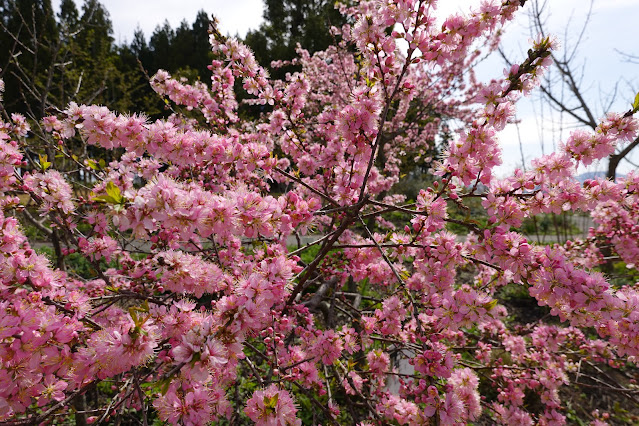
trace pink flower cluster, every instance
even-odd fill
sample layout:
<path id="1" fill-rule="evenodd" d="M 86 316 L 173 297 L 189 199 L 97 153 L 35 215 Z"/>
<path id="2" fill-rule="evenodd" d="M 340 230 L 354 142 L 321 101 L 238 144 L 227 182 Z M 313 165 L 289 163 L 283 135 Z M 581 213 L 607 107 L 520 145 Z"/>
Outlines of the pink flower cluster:
<path id="1" fill-rule="evenodd" d="M 212 81 L 211 91 L 204 83 L 196 82 L 193 86 L 171 78 L 168 72 L 160 70 L 151 78 L 151 87 L 160 95 L 166 96 L 172 101 L 179 105 L 185 105 L 189 111 L 195 108 L 201 111 L 208 122 L 215 126 L 225 127 L 227 122 L 235 123 L 238 119 L 236 112 L 237 106 L 233 92 L 234 78 L 230 70 L 223 68 L 216 60 L 210 68 L 216 73 L 211 77 Z"/>
<path id="2" fill-rule="evenodd" d="M 16 182 L 16 179 L 14 173 L 15 168 L 22 165 L 22 155 L 18 149 L 16 141 L 8 142 L 7 144 L 6 139 L 10 136 L 0 129 L 0 190 L 3 194 L 7 190 L 11 189 Z"/>
<path id="3" fill-rule="evenodd" d="M 639 265 L 639 174 L 617 181 L 589 180 L 581 185 L 573 176 L 577 167 L 610 155 L 618 143 L 635 139 L 639 126 L 631 114 L 609 114 L 593 134 L 574 131 L 558 151 L 534 160 L 530 169 L 500 180 L 491 171 L 501 161 L 498 134 L 514 116 L 516 100 L 535 89 L 557 43 L 546 37 L 537 39 L 524 62 L 507 70 L 503 79 L 483 85 L 465 71 L 479 55 L 471 46 L 496 47 L 500 26 L 512 18 L 521 1 L 485 1 L 467 16 L 453 15 L 437 26 L 433 1 L 407 0 L 339 6 L 350 20 L 334 32 L 342 41 L 313 55 L 298 47 L 298 71 L 274 82 L 241 42 L 213 33 L 212 85 L 176 80 L 162 70 L 151 79 L 154 90 L 178 106 L 170 118 L 151 122 L 143 114 L 121 115 L 102 106 L 70 104 L 59 116 L 43 118 L 44 138 L 53 142 L 57 154 L 89 176 L 90 195 L 72 189 L 70 173 L 40 154 L 39 170 L 23 171 L 28 121 L 15 114 L 0 130 L 0 418 L 42 424 L 88 389 L 100 391 L 91 420 L 109 421 L 126 409 L 144 417 L 150 409 L 168 424 L 204 424 L 223 419 L 269 425 L 301 425 L 295 401 L 315 404 L 317 421 L 463 424 L 483 420 L 503 424 L 564 424 L 568 421 L 559 391 L 573 380 L 587 380 L 581 364 L 610 369 L 630 364 L 639 353 L 639 293 L 635 284 L 614 285 L 596 268 L 617 255 L 629 270 Z M 564 212 L 588 212 L 597 224 L 586 238 L 561 245 L 537 244 L 517 231 L 527 217 Z M 411 162 L 433 157 L 435 140 L 448 119 L 456 119 L 464 129 L 452 140 L 434 174 L 440 178 L 410 201 L 392 189 Z M 540 319 L 512 323 L 502 292 L 520 289 L 565 324 L 551 325 Z M 32 249 L 19 223 L 22 219 L 50 235 L 56 266 Z M 253 103 L 272 106 L 258 120 L 241 119 L 233 86 L 240 78 Z M 108 164 L 75 154 L 73 147 L 78 140 L 105 150 L 125 150 Z M 65 258 L 72 252 L 84 258 L 89 272 L 65 271 Z M 478 198 L 487 215 L 486 222 L 474 220 L 468 200 Z M 458 236 L 445 229 L 451 224 L 468 229 L 468 235 Z M 408 51 L 398 48 L 398 38 L 408 42 Z M 607 416 L 595 413 L 591 420 L 602 423 Z"/>
<path id="4" fill-rule="evenodd" d="M 289 393 L 283 389 L 279 389 L 274 383 L 264 390 L 258 390 L 254 392 L 252 397 L 248 400 L 245 412 L 258 426 L 292 426 L 301 425 L 301 421 L 295 417 L 297 410 Z"/>
<path id="5" fill-rule="evenodd" d="M 72 212 L 75 208 L 72 199 L 72 190 L 69 184 L 57 170 L 50 170 L 44 173 L 36 173 L 28 175 L 24 178 L 24 182 L 25 188 L 41 200 L 42 210 L 46 212 L 58 210 L 66 215 Z"/>

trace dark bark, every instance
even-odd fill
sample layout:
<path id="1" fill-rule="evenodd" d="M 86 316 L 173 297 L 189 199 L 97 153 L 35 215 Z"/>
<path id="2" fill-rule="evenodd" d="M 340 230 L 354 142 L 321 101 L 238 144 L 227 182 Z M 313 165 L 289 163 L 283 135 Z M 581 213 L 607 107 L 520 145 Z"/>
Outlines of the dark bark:
<path id="1" fill-rule="evenodd" d="M 636 147 L 639 145 L 639 136 L 633 142 L 628 145 L 620 152 L 616 154 L 609 156 L 609 160 L 608 169 L 606 177 L 614 182 L 616 179 L 616 170 L 621 160 L 627 155 Z"/>

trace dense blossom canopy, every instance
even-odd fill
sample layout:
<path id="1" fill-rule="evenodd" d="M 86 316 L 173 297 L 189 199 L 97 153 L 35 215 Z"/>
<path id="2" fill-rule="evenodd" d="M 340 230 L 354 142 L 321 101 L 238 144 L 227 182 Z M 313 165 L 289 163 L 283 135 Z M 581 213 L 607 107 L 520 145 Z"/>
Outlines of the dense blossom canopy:
<path id="1" fill-rule="evenodd" d="M 617 369 L 639 356 L 639 293 L 634 282 L 613 283 L 601 271 L 603 247 L 632 270 L 639 262 L 639 173 L 615 181 L 574 179 L 576 167 L 607 157 L 616 147 L 636 138 L 639 125 L 632 112 L 604 116 L 595 132 L 574 131 L 554 153 L 535 159 L 532 168 L 499 180 L 492 172 L 501 162 L 498 134 L 514 116 L 516 100 L 534 90 L 557 43 L 547 36 L 532 41 L 528 55 L 498 79 L 485 84 L 476 81 L 471 70 L 478 57 L 498 45 L 500 29 L 521 7 L 522 0 L 483 1 L 467 15 L 453 15 L 437 26 L 434 16 L 435 0 L 369 1 L 341 9 L 349 24 L 333 30 L 337 44 L 312 56 L 300 47 L 293 63 L 300 71 L 274 82 L 241 42 L 212 32 L 211 84 L 185 82 L 159 70 L 150 84 L 175 112 L 168 119 L 152 121 L 142 114 L 119 114 L 103 106 L 71 104 L 39 123 L 33 133 L 23 116 L 9 115 L 0 127 L 0 420 L 36 424 L 57 415 L 78 417 L 77 396 L 100 390 L 85 420 L 103 422 L 129 409 L 145 422 L 153 416 L 171 424 L 199 425 L 223 419 L 269 425 L 298 425 L 304 421 L 329 424 L 462 424 L 482 418 L 506 425 L 565 424 L 567 414 L 559 393 L 586 364 Z M 565 211 L 590 212 L 595 223 L 588 238 L 559 245 L 533 244 L 517 229 L 527 217 Z M 433 164 L 433 184 L 420 190 L 414 201 L 392 190 L 405 166 L 431 156 L 446 119 L 463 124 Z M 526 324 L 512 324 L 498 294 L 508 285 L 525 289 L 550 315 Z M 56 266 L 29 243 L 18 220 L 24 213 L 46 230 L 58 250 Z M 486 223 L 451 218 L 450 211 L 479 199 L 489 218 Z M 235 93 L 238 83 L 264 111 L 258 120 L 242 118 Z M 65 270 L 61 257 L 80 254 L 94 275 L 89 279 Z M 113 151 L 115 160 L 104 164 L 75 151 L 77 144 Z M 92 187 L 84 191 L 72 179 L 80 170 Z M 469 230 L 462 238 L 445 229 L 450 222 Z M 596 414 L 592 422 L 603 425 L 606 416 Z M 32 134 L 43 133 L 36 150 Z"/>

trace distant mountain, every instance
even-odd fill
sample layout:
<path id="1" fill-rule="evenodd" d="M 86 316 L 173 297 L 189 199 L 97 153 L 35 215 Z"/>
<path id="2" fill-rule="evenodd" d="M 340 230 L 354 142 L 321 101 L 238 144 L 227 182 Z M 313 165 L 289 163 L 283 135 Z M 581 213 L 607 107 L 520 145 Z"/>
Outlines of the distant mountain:
<path id="1" fill-rule="evenodd" d="M 582 183 L 586 180 L 590 179 L 605 178 L 606 176 L 606 172 L 604 171 L 595 171 L 591 172 L 586 172 L 581 174 L 576 177 L 577 180 Z M 623 178 L 626 176 L 624 175 L 618 175 L 615 177 L 619 178 Z"/>

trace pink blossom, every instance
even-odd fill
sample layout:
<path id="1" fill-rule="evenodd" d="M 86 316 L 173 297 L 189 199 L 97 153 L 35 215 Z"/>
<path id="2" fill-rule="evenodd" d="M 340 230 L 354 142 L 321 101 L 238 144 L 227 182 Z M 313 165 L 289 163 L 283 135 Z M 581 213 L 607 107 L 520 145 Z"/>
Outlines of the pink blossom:
<path id="1" fill-rule="evenodd" d="M 301 420 L 296 417 L 297 409 L 292 398 L 286 390 L 278 388 L 274 383 L 264 390 L 258 390 L 254 392 L 252 397 L 247 401 L 245 412 L 257 425 L 264 426 L 276 426 L 301 425 Z"/>

